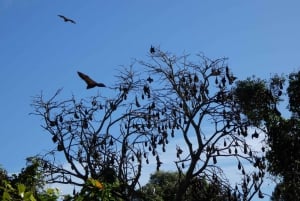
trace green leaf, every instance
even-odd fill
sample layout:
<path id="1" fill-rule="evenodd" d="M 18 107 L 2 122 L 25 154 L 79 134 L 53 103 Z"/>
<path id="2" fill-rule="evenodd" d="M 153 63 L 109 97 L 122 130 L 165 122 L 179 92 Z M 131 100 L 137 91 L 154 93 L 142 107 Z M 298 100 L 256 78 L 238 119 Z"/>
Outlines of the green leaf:
<path id="1" fill-rule="evenodd" d="M 26 188 L 24 184 L 17 184 L 18 192 L 18 193 L 23 199 L 25 191 Z"/>
<path id="2" fill-rule="evenodd" d="M 58 196 L 59 194 L 59 189 L 57 188 L 50 188 L 46 189 L 46 194 L 52 196 Z"/>
<path id="3" fill-rule="evenodd" d="M 9 181 L 4 180 L 4 184 L 5 188 L 10 190 L 14 190 L 14 189 L 10 183 L 9 182 Z"/>
<path id="4" fill-rule="evenodd" d="M 4 191 L 2 198 L 3 201 L 10 201 L 11 199 L 11 198 L 10 194 L 6 191 Z"/>
<path id="5" fill-rule="evenodd" d="M 29 199 L 31 200 L 29 201 L 36 201 L 36 200 L 32 194 L 31 194 Z"/>
<path id="6" fill-rule="evenodd" d="M 35 197 L 34 197 L 32 192 L 26 192 L 24 196 L 24 201 L 36 201 Z"/>

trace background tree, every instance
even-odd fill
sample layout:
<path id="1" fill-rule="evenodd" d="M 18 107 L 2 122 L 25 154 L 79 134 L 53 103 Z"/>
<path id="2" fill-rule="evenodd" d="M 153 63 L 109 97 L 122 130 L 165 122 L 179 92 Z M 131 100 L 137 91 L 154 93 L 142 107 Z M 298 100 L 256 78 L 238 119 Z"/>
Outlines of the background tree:
<path id="1" fill-rule="evenodd" d="M 267 153 L 268 165 L 268 171 L 274 175 L 279 177 L 281 181 L 276 187 L 271 200 L 297 200 L 299 196 L 300 184 L 299 164 L 300 158 L 300 151 L 299 147 L 300 143 L 299 139 L 300 131 L 299 113 L 300 81 L 300 72 L 296 73 L 292 73 L 288 76 L 289 80 L 289 84 L 287 88 L 287 92 L 289 104 L 288 108 L 291 113 L 291 118 L 285 118 L 277 108 L 278 104 L 283 100 L 282 96 L 284 89 L 283 85 L 285 80 L 284 77 L 275 76 L 268 81 L 250 79 L 239 82 L 236 90 L 236 94 L 239 98 L 242 110 L 246 117 L 250 119 L 257 124 L 263 124 L 267 142 L 269 146 Z"/>
<path id="2" fill-rule="evenodd" d="M 269 135 L 270 135 L 269 139 L 270 149 L 267 154 L 267 158 L 269 162 L 269 170 L 272 174 L 281 177 L 281 182 L 277 186 L 273 195 L 273 200 L 297 200 L 300 195 L 299 193 L 300 187 L 300 147 L 299 149 L 300 141 L 300 124 L 299 119 L 290 118 L 292 119 L 283 119 L 279 121 L 277 125 L 273 125 L 270 129 Z"/>
<path id="3" fill-rule="evenodd" d="M 271 148 L 267 156 L 269 163 L 270 161 L 269 169 L 271 172 L 273 174 L 281 177 L 281 182 L 277 185 L 273 194 L 273 200 L 297 200 L 300 195 L 300 146 L 300 121 L 299 117 L 300 113 L 300 71 L 296 73 L 291 73 L 288 77 L 288 84 L 287 91 L 288 99 L 289 103 L 288 108 L 291 113 L 291 117 L 287 118 L 281 117 L 277 124 L 275 123 L 270 126 L 269 143 Z"/>
<path id="4" fill-rule="evenodd" d="M 45 189 L 45 179 L 38 162 L 35 157 L 27 158 L 27 163 L 25 168 L 23 168 L 19 174 L 14 174 L 10 177 L 5 170 L 1 168 L 0 171 L 0 194 L 1 200 L 8 201 L 15 201 L 19 200 L 26 201 L 54 201 L 58 199 L 59 193 L 57 189 L 49 188 Z"/>
<path id="5" fill-rule="evenodd" d="M 228 67 L 226 58 L 212 60 L 202 55 L 198 55 L 196 62 L 190 61 L 188 55 L 178 57 L 155 48 L 151 53 L 149 62 L 143 61 L 138 61 L 138 72 L 133 71 L 133 65 L 128 69 L 121 70 L 114 86 L 109 87 L 117 94 L 113 97 L 97 96 L 77 101 L 74 97 L 68 100 L 57 101 L 58 92 L 47 101 L 42 95 L 35 98 L 33 105 L 35 109 L 34 114 L 41 116 L 44 121 L 43 127 L 51 134 L 56 147 L 40 160 L 44 163 L 45 173 L 50 177 L 49 182 L 69 184 L 84 186 L 89 178 L 108 183 L 117 183 L 119 187 L 112 190 L 113 194 L 125 200 L 133 199 L 141 173 L 141 168 L 143 163 L 147 164 L 151 158 L 155 159 L 157 166 L 158 171 L 162 164 L 161 153 L 166 151 L 167 146 L 171 138 L 181 138 L 183 143 L 178 145 L 176 149 L 175 164 L 179 175 L 175 201 L 184 200 L 185 194 L 195 178 L 203 178 L 209 181 L 218 181 L 222 187 L 229 187 L 229 191 L 234 191 L 235 199 L 251 200 L 258 191 L 260 197 L 264 197 L 259 189 L 263 180 L 265 165 L 261 154 L 253 150 L 246 140 L 252 126 L 260 126 L 241 116 L 241 109 L 233 93 L 233 86 L 236 79 Z M 222 169 L 221 158 L 236 161 L 237 168 L 241 173 L 241 183 L 231 187 Z M 56 158 L 58 154 L 62 155 L 70 165 L 70 169 L 56 163 Z M 254 168 L 246 168 L 246 164 L 254 164 Z"/>
<path id="6" fill-rule="evenodd" d="M 144 186 L 143 186 L 141 190 L 144 196 L 142 200 L 147 201 L 154 200 L 152 201 L 174 200 L 177 191 L 178 185 L 178 176 L 179 178 L 178 172 L 169 172 L 159 171 L 151 174 L 149 182 Z M 219 183 L 215 181 L 216 183 L 208 182 L 203 178 L 196 178 L 192 181 L 184 198 L 185 201 L 199 201 L 216 200 L 214 201 L 234 200 L 234 195 L 230 195 L 231 193 L 229 187 L 225 188 Z"/>
<path id="7" fill-rule="evenodd" d="M 151 173 L 150 178 L 148 183 L 144 186 L 143 186 L 141 190 L 144 196 L 143 200 L 148 201 L 152 200 L 155 201 L 174 200 L 177 189 L 177 185 L 179 174 L 178 176 L 178 172 L 169 172 L 159 171 L 152 174 Z"/>

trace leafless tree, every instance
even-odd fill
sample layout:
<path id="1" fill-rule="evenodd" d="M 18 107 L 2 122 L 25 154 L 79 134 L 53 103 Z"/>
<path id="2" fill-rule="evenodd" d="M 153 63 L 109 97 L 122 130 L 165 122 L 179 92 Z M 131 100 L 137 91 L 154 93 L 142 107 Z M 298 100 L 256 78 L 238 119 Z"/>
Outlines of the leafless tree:
<path id="1" fill-rule="evenodd" d="M 189 187 L 193 179 L 200 176 L 209 181 L 221 182 L 227 187 L 229 184 L 228 180 L 224 177 L 222 164 L 218 164 L 218 159 L 225 158 L 232 161 L 236 161 L 237 165 L 237 169 L 241 171 L 241 183 L 229 189 L 235 195 L 236 199 L 251 200 L 257 192 L 262 199 L 263 195 L 260 189 L 265 171 L 264 153 L 251 150 L 251 146 L 247 143 L 246 138 L 250 132 L 253 132 L 251 122 L 244 118 L 237 100 L 234 94 L 234 82 L 237 78 L 230 72 L 226 58 L 212 60 L 202 55 L 198 55 L 196 62 L 190 61 L 188 55 L 184 55 L 179 57 L 166 53 L 156 49 L 149 62 L 140 61 L 140 64 L 146 68 L 149 74 L 155 75 L 155 83 L 150 90 L 151 92 L 151 100 L 155 106 L 149 108 L 149 112 L 158 118 L 153 118 L 146 123 L 157 129 L 151 134 L 155 137 L 151 140 L 152 151 L 156 153 L 157 145 L 162 146 L 162 150 L 165 151 L 165 147 L 171 137 L 178 137 L 183 139 L 183 146 L 187 147 L 188 153 L 183 153 L 183 147 L 177 146 L 177 158 L 175 165 L 182 176 L 179 180 L 178 189 L 176 196 L 177 201 L 183 200 L 185 192 Z M 245 167 L 249 164 L 254 167 L 250 172 Z M 155 142 L 158 137 L 158 143 Z"/>
<path id="2" fill-rule="evenodd" d="M 166 152 L 168 143 L 173 139 L 182 139 L 183 143 L 177 146 L 174 158 L 174 163 L 180 174 L 176 196 L 177 201 L 183 200 L 186 192 L 194 178 L 202 177 L 209 181 L 221 183 L 228 188 L 228 200 L 232 199 L 232 192 L 236 200 L 251 200 L 255 194 L 259 192 L 259 197 L 263 196 L 260 189 L 263 179 L 265 166 L 263 155 L 252 150 L 245 140 L 251 129 L 251 123 L 242 116 L 233 92 L 235 78 L 228 67 L 226 58 L 212 60 L 202 55 L 197 55 L 197 61 L 191 61 L 189 55 L 177 56 L 162 51 L 157 48 L 149 56 L 149 61 L 138 61 L 134 66 L 139 70 L 133 70 L 133 66 L 120 70 L 115 86 L 110 87 L 115 97 L 96 96 L 78 101 L 73 96 L 70 100 L 57 101 L 60 90 L 50 100 L 44 100 L 43 95 L 38 96 L 33 100 L 34 114 L 41 116 L 44 121 L 43 127 L 52 135 L 52 140 L 56 144 L 56 148 L 48 153 L 42 160 L 49 176 L 49 182 L 71 184 L 82 186 L 89 177 L 95 178 L 107 182 L 119 181 L 121 187 L 115 190 L 114 194 L 125 200 L 131 200 L 139 183 L 142 165 L 147 164 L 152 157 L 156 161 L 158 171 L 164 160 L 160 157 L 162 152 Z M 237 163 L 237 168 L 241 173 L 241 183 L 231 187 L 219 161 L 222 157 Z M 60 152 L 71 167 L 70 169 L 58 164 L 56 158 Z M 244 167 L 249 163 L 255 167 L 249 171 Z"/>
<path id="3" fill-rule="evenodd" d="M 117 196 L 129 201 L 134 192 L 141 174 L 142 160 L 142 148 L 140 139 L 148 134 L 136 128 L 134 122 L 141 117 L 139 113 L 134 110 L 134 106 L 128 96 L 130 91 L 134 91 L 141 84 L 142 80 L 135 80 L 135 75 L 131 68 L 128 70 L 124 69 L 117 78 L 119 82 L 114 86 L 110 88 L 117 95 L 114 97 L 106 97 L 98 95 L 78 101 L 73 97 L 67 100 L 59 101 L 57 100 L 61 90 L 58 90 L 54 96 L 48 100 L 45 100 L 43 95 L 36 96 L 33 101 L 34 114 L 42 117 L 43 123 L 42 127 L 52 135 L 52 140 L 56 147 L 40 158 L 45 172 L 48 177 L 48 183 L 54 183 L 71 184 L 83 187 L 88 178 L 99 179 L 104 182 L 111 183 L 118 181 L 121 187 L 113 192 Z M 70 168 L 58 161 L 62 158 L 65 159 Z"/>

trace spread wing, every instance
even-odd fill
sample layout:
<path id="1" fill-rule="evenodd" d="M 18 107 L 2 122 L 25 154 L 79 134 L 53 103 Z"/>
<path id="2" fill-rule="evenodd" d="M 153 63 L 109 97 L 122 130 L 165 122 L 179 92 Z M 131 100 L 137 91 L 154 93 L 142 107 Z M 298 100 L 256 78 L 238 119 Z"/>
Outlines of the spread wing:
<path id="1" fill-rule="evenodd" d="M 96 85 L 98 84 L 87 75 L 83 73 L 79 72 L 77 72 L 80 78 L 84 80 L 85 81 L 87 85 Z"/>
<path id="2" fill-rule="evenodd" d="M 75 24 L 77 23 L 73 20 L 66 17 L 62 15 L 57 15 L 65 21 L 65 22 L 69 22 L 68 21 Z"/>
<path id="3" fill-rule="evenodd" d="M 76 24 L 76 22 L 74 20 L 70 19 L 68 19 L 68 21 L 74 24 Z"/>
<path id="4" fill-rule="evenodd" d="M 65 20 L 67 20 L 67 18 L 66 17 L 62 15 L 58 15 L 59 17 Z"/>

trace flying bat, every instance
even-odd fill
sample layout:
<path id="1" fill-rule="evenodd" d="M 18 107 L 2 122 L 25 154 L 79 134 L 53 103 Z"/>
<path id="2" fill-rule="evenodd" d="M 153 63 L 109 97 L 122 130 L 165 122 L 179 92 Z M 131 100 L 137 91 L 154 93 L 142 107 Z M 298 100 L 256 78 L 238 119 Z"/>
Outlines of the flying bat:
<path id="1" fill-rule="evenodd" d="M 85 81 L 87 85 L 86 89 L 88 89 L 93 88 L 97 86 L 98 87 L 105 87 L 107 86 L 102 83 L 100 83 L 96 82 L 89 77 L 90 76 L 83 74 L 85 73 L 77 72 L 80 78 L 84 80 Z"/>
<path id="2" fill-rule="evenodd" d="M 62 15 L 57 15 L 65 21 L 63 22 L 70 22 L 74 24 L 75 24 L 77 23 L 73 20 L 66 17 Z"/>

